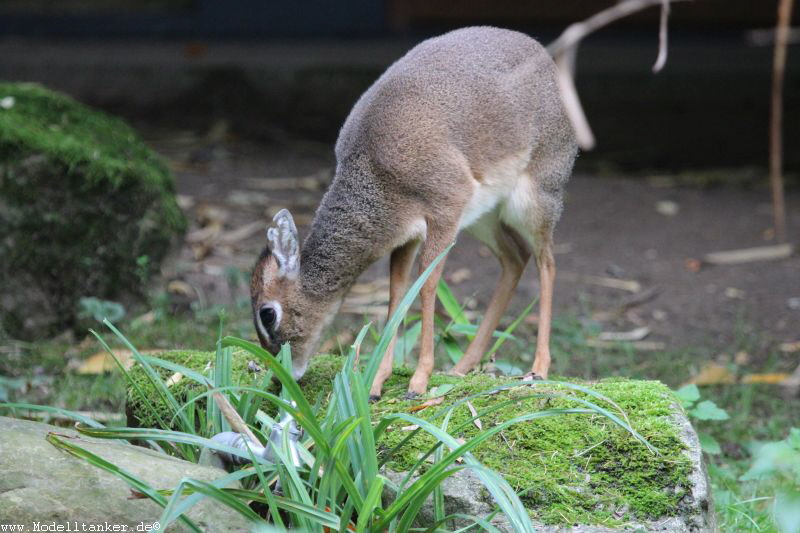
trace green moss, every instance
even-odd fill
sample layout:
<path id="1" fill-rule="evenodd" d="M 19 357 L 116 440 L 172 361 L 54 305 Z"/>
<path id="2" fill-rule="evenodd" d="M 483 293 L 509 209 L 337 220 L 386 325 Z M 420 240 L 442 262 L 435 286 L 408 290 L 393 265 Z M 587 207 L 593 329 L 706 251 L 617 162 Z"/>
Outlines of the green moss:
<path id="1" fill-rule="evenodd" d="M 624 411 L 632 426 L 660 451 L 660 455 L 653 455 L 640 443 L 605 417 L 599 415 L 571 414 L 539 419 L 511 426 L 483 444 L 473 453 L 479 461 L 502 473 L 522 498 L 534 518 L 549 524 L 574 523 L 614 525 L 633 519 L 655 519 L 677 513 L 682 499 L 690 489 L 688 479 L 691 466 L 679 436 L 679 429 L 672 419 L 675 400 L 670 390 L 660 382 L 607 379 L 594 384 L 579 383 L 608 397 Z M 504 402 L 511 401 L 495 411 L 480 416 L 482 427 L 487 429 L 523 413 L 558 408 L 583 407 L 574 398 L 592 401 L 613 412 L 619 412 L 614 406 L 560 385 L 538 385 L 534 388 L 518 386 L 495 394 L 478 396 L 470 401 L 479 413 Z M 461 399 L 506 384 L 520 385 L 519 381 L 478 374 L 460 378 L 437 374 L 431 378 L 431 387 L 447 383 L 454 385 L 441 405 L 417 411 L 415 415 L 441 425 L 443 409 Z M 410 434 L 400 424 L 393 427 L 378 444 L 391 469 L 402 471 L 409 469 L 434 443 L 434 439 L 421 431 L 395 455 L 388 458 L 389 451 Z M 343 361 L 341 357 L 321 356 L 315 359 L 301 382 L 302 389 L 311 402 L 324 399 Z M 407 369 L 397 369 L 385 385 L 383 399 L 372 407 L 375 419 L 392 412 L 407 412 L 422 402 L 403 400 L 410 373 Z M 468 439 L 482 431 L 469 421 L 472 415 L 463 403 L 453 410 L 447 429 L 456 437 Z M 170 352 L 170 359 L 178 354 L 201 367 L 213 358 L 213 354 Z M 553 394 L 561 397 L 529 397 L 534 394 Z"/>
<path id="2" fill-rule="evenodd" d="M 172 409 L 160 397 L 143 370 L 139 365 L 135 365 L 129 372 L 135 386 L 128 385 L 126 408 L 128 419 L 128 425 L 142 427 L 160 427 L 159 418 L 169 421 L 172 417 Z M 300 381 L 306 396 L 312 404 L 324 401 L 331 388 L 332 379 L 341 369 L 342 358 L 335 356 L 320 356 L 314 359 L 313 369 Z M 211 378 L 213 374 L 212 368 L 216 357 L 215 352 L 182 350 L 175 350 L 160 353 L 156 357 L 196 370 Z M 260 386 L 263 374 L 248 371 L 248 364 L 254 358 L 243 350 L 234 350 L 232 354 L 232 384 L 236 386 Z M 184 378 L 169 388 L 180 404 L 198 394 L 205 392 L 206 388 L 192 380 Z M 274 415 L 277 410 L 268 400 L 262 400 L 260 407 L 266 414 Z M 159 367 L 153 367 L 163 381 L 169 379 L 175 372 Z M 277 394 L 279 390 L 279 383 L 273 380 L 268 387 L 268 391 Z M 206 404 L 205 399 L 201 399 L 196 402 L 198 408 L 204 409 Z M 146 397 L 154 409 L 147 408 L 142 396 Z M 178 425 L 171 428 L 178 430 Z"/>
<path id="3" fill-rule="evenodd" d="M 21 335 L 34 329 L 40 337 L 43 330 L 74 325 L 78 299 L 90 296 L 112 300 L 141 293 L 148 275 L 155 270 L 170 244 L 185 228 L 185 221 L 175 201 L 173 180 L 165 165 L 122 120 L 84 106 L 68 97 L 33 84 L 0 83 L 0 96 L 6 105 L 0 108 L 0 251 L 0 275 L 4 280 L 3 293 L 12 295 L 3 302 L 2 324 L 9 333 Z"/>

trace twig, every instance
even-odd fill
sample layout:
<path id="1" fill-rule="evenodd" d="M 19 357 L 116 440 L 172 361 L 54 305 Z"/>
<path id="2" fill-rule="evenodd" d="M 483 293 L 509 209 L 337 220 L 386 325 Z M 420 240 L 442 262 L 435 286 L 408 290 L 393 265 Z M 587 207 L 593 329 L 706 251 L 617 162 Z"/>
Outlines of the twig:
<path id="1" fill-rule="evenodd" d="M 789 30 L 793 0 L 780 0 L 778 7 L 778 19 L 776 28 L 773 67 L 771 103 L 770 136 L 770 153 L 769 157 L 770 175 L 770 181 L 772 193 L 775 234 L 778 242 L 786 242 L 786 220 L 783 184 L 782 157 L 783 151 L 782 128 L 782 111 L 783 87 Z"/>
<path id="2" fill-rule="evenodd" d="M 668 19 L 670 11 L 670 7 L 669 0 L 662 0 L 662 4 L 659 27 L 659 49 L 657 58 L 652 68 L 653 73 L 659 73 L 663 68 L 666 62 L 668 53 Z"/>
<path id="3" fill-rule="evenodd" d="M 578 44 L 585 37 L 600 28 L 609 24 L 614 21 L 643 9 L 660 3 L 662 7 L 662 25 L 666 26 L 666 17 L 663 6 L 672 2 L 685 0 L 625 0 L 609 8 L 599 12 L 582 22 L 572 24 L 552 43 L 547 48 L 554 59 L 558 69 L 558 82 L 567 115 L 574 129 L 579 146 L 586 151 L 593 148 L 595 144 L 595 139 L 582 108 L 574 82 L 574 67 Z M 664 62 L 666 58 L 666 29 L 663 38 L 660 42 L 663 46 Z M 662 54 L 660 50 L 656 65 Z"/>
<path id="4" fill-rule="evenodd" d="M 244 435 L 254 443 L 260 443 L 260 441 L 250 429 L 238 413 L 233 407 L 225 396 L 218 392 L 213 394 L 213 397 L 219 409 L 234 431 Z"/>

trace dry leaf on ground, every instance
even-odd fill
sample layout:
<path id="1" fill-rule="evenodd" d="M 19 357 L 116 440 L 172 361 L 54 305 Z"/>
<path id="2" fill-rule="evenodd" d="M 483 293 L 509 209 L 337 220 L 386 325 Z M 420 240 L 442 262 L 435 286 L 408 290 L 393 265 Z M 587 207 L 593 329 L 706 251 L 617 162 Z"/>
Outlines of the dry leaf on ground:
<path id="1" fill-rule="evenodd" d="M 800 341 L 790 342 L 782 343 L 778 346 L 780 351 L 786 353 L 792 353 L 800 351 Z"/>
<path id="2" fill-rule="evenodd" d="M 707 362 L 696 376 L 689 380 L 689 384 L 703 385 L 732 384 L 737 382 L 736 376 L 727 367 L 715 362 Z"/>
<path id="3" fill-rule="evenodd" d="M 414 406 L 408 409 L 409 412 L 417 412 L 425 409 L 428 407 L 435 406 L 441 404 L 444 400 L 444 396 L 439 396 L 434 398 L 429 399 L 422 403 Z"/>
<path id="4" fill-rule="evenodd" d="M 482 430 L 482 424 L 481 420 L 477 417 L 479 415 L 478 414 L 475 408 L 471 403 L 470 401 L 467 401 L 466 404 L 473 418 L 473 422 L 476 427 L 480 430 Z"/>
<path id="5" fill-rule="evenodd" d="M 79 374 L 100 374 L 112 371 L 117 368 L 115 361 L 107 351 L 100 351 L 90 356 L 82 362 L 76 371 Z M 126 370 L 131 368 L 135 361 L 131 350 L 125 349 L 115 349 L 114 354 Z M 164 350 L 140 350 L 139 353 L 144 354 L 155 354 L 160 353 Z"/>
<path id="6" fill-rule="evenodd" d="M 643 326 L 629 331 L 617 332 L 602 332 L 598 335 L 598 339 L 602 341 L 638 341 L 644 339 L 651 331 L 649 327 Z"/>
<path id="7" fill-rule="evenodd" d="M 791 374 L 783 373 L 765 373 L 763 374 L 748 374 L 743 376 L 741 380 L 741 384 L 782 384 L 791 378 Z"/>
<path id="8" fill-rule="evenodd" d="M 472 274 L 471 270 L 465 267 L 463 267 L 456 270 L 449 275 L 449 279 L 450 283 L 455 284 L 459 284 L 472 278 Z"/>

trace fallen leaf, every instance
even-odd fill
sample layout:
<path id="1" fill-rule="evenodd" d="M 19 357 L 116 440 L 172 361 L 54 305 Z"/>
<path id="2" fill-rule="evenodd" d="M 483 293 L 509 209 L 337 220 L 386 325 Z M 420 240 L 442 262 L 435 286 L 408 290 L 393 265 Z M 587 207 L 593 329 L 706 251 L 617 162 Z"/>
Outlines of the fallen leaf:
<path id="1" fill-rule="evenodd" d="M 685 260 L 685 268 L 691 272 L 696 273 L 700 271 L 702 267 L 702 263 L 698 260 L 693 258 L 689 258 Z"/>
<path id="2" fill-rule="evenodd" d="M 666 346 L 665 342 L 640 340 L 641 341 L 633 341 L 629 343 L 630 347 L 642 351 L 657 351 L 664 350 Z M 618 348 L 619 344 L 615 341 L 605 341 L 597 339 L 586 339 L 586 345 L 588 346 L 598 348 Z"/>
<path id="3" fill-rule="evenodd" d="M 466 404 L 473 418 L 473 422 L 476 427 L 480 430 L 482 430 L 482 423 L 480 419 L 478 418 L 478 414 L 475 408 L 471 403 L 470 401 L 467 401 Z"/>
<path id="4" fill-rule="evenodd" d="M 76 371 L 79 374 L 100 374 L 114 370 L 118 367 L 111 355 L 106 351 L 100 351 L 90 356 L 82 362 Z M 126 370 L 130 369 L 135 362 L 131 350 L 125 349 L 114 349 L 113 352 L 122 365 Z M 138 350 L 142 354 L 155 354 L 162 353 L 164 350 L 149 349 L 151 350 Z"/>
<path id="5" fill-rule="evenodd" d="M 430 390 L 428 394 L 430 398 L 442 397 L 448 393 L 455 388 L 455 385 L 450 383 L 446 383 L 435 387 Z"/>
<path id="6" fill-rule="evenodd" d="M 154 323 L 156 318 L 155 312 L 151 310 L 133 319 L 131 323 L 132 327 L 137 327 L 145 325 L 150 325 Z"/>
<path id="7" fill-rule="evenodd" d="M 786 353 L 792 353 L 800 351 L 800 341 L 790 342 L 782 343 L 778 346 L 780 351 Z"/>
<path id="8" fill-rule="evenodd" d="M 178 194 L 176 197 L 176 201 L 179 207 L 183 210 L 188 210 L 195 206 L 195 201 L 194 197 L 186 195 Z"/>
<path id="9" fill-rule="evenodd" d="M 635 293 L 637 293 L 642 290 L 642 286 L 638 281 L 634 280 L 621 279 L 609 277 L 588 275 L 581 275 L 570 272 L 559 273 L 559 277 L 566 281 L 571 281 L 580 282 L 593 285 Z"/>
<path id="10" fill-rule="evenodd" d="M 748 364 L 750 360 L 750 357 L 748 353 L 744 351 L 740 351 L 735 354 L 734 358 L 734 362 L 738 365 L 742 366 Z"/>
<path id="11" fill-rule="evenodd" d="M 195 295 L 195 289 L 189 284 L 181 280 L 171 280 L 167 285 L 167 290 L 169 293 L 178 294 L 185 296 L 192 297 Z"/>
<path id="12" fill-rule="evenodd" d="M 708 362 L 703 366 L 698 374 L 688 381 L 691 383 L 701 385 L 731 384 L 736 383 L 736 376 L 726 367 L 715 362 Z"/>
<path id="13" fill-rule="evenodd" d="M 743 376 L 741 380 L 741 384 L 782 384 L 788 380 L 791 376 L 791 374 L 785 373 L 765 373 L 761 374 L 748 374 Z"/>
<path id="14" fill-rule="evenodd" d="M 729 287 L 724 290 L 724 294 L 727 298 L 736 299 L 744 299 L 745 295 L 744 291 L 740 289 L 732 287 Z"/>
<path id="15" fill-rule="evenodd" d="M 472 278 L 472 273 L 470 269 L 464 267 L 458 269 L 449 275 L 449 279 L 450 283 L 455 284 L 459 284 Z"/>
<path id="16" fill-rule="evenodd" d="M 77 374 L 100 374 L 114 370 L 117 366 L 113 358 L 105 351 L 102 351 L 94 354 L 83 361 L 77 370 Z M 134 362 L 131 350 L 114 350 L 115 355 L 125 369 L 130 369 Z"/>
<path id="17" fill-rule="evenodd" d="M 602 341 L 638 341 L 644 339 L 651 331 L 649 327 L 643 326 L 629 331 L 619 332 L 602 332 L 598 335 L 598 339 Z"/>
<path id="18" fill-rule="evenodd" d="M 170 387 L 178 383 L 182 380 L 183 376 L 183 374 L 179 372 L 176 372 L 165 381 L 165 386 Z"/>
<path id="19" fill-rule="evenodd" d="M 191 244 L 198 243 L 207 243 L 215 239 L 219 235 L 222 230 L 222 226 L 221 223 L 215 222 L 206 226 L 193 230 L 186 234 L 185 241 Z"/>
<path id="20" fill-rule="evenodd" d="M 218 239 L 221 244 L 233 244 L 241 241 L 253 235 L 266 228 L 266 224 L 260 221 L 255 221 L 230 231 L 221 234 Z"/>
<path id="21" fill-rule="evenodd" d="M 658 201 L 656 204 L 656 211 L 660 214 L 666 216 L 674 216 L 678 214 L 680 210 L 680 206 L 675 202 L 666 200 L 664 201 Z"/>
<path id="22" fill-rule="evenodd" d="M 270 200 L 269 196 L 266 193 L 247 190 L 236 190 L 230 192 L 225 201 L 232 206 L 241 207 L 261 206 L 268 205 Z"/>
<path id="23" fill-rule="evenodd" d="M 414 406 L 408 409 L 409 412 L 417 412 L 427 408 L 428 407 L 435 406 L 441 404 L 444 400 L 443 396 L 433 398 L 429 399 L 422 403 Z"/>

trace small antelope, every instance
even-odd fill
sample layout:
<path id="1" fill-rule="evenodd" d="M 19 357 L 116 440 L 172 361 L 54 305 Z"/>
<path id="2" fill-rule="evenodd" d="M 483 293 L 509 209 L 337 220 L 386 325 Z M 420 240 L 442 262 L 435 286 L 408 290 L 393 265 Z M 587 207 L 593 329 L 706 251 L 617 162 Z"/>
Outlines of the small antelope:
<path id="1" fill-rule="evenodd" d="M 359 275 L 378 258 L 390 253 L 390 317 L 407 289 L 413 260 L 421 244 L 419 267 L 422 272 L 465 228 L 490 248 L 499 261 L 503 270 L 481 325 L 462 359 L 451 369 L 453 374 L 464 375 L 479 363 L 533 251 L 539 272 L 541 292 L 537 343 L 532 376 L 546 379 L 550 363 L 549 341 L 555 268 L 552 250 L 553 229 L 561 214 L 563 189 L 571 173 L 577 149 L 574 133 L 566 116 L 557 86 L 555 66 L 543 46 L 522 33 L 490 27 L 463 28 L 422 42 L 397 61 L 361 96 L 342 127 L 335 149 L 337 164 L 333 181 L 318 207 L 308 236 L 300 248 L 296 228 L 289 211 L 281 210 L 267 233 L 268 244 L 256 263 L 251 282 L 252 310 L 260 343 L 273 354 L 287 341 L 292 347 L 294 377 L 302 377 L 322 333 Z M 422 324 L 419 359 L 408 389 L 408 397 L 425 393 L 434 363 L 434 320 L 435 292 L 444 264 L 440 262 L 421 289 Z M 393 340 L 371 387 L 370 395 L 377 399 L 393 368 Z"/>

